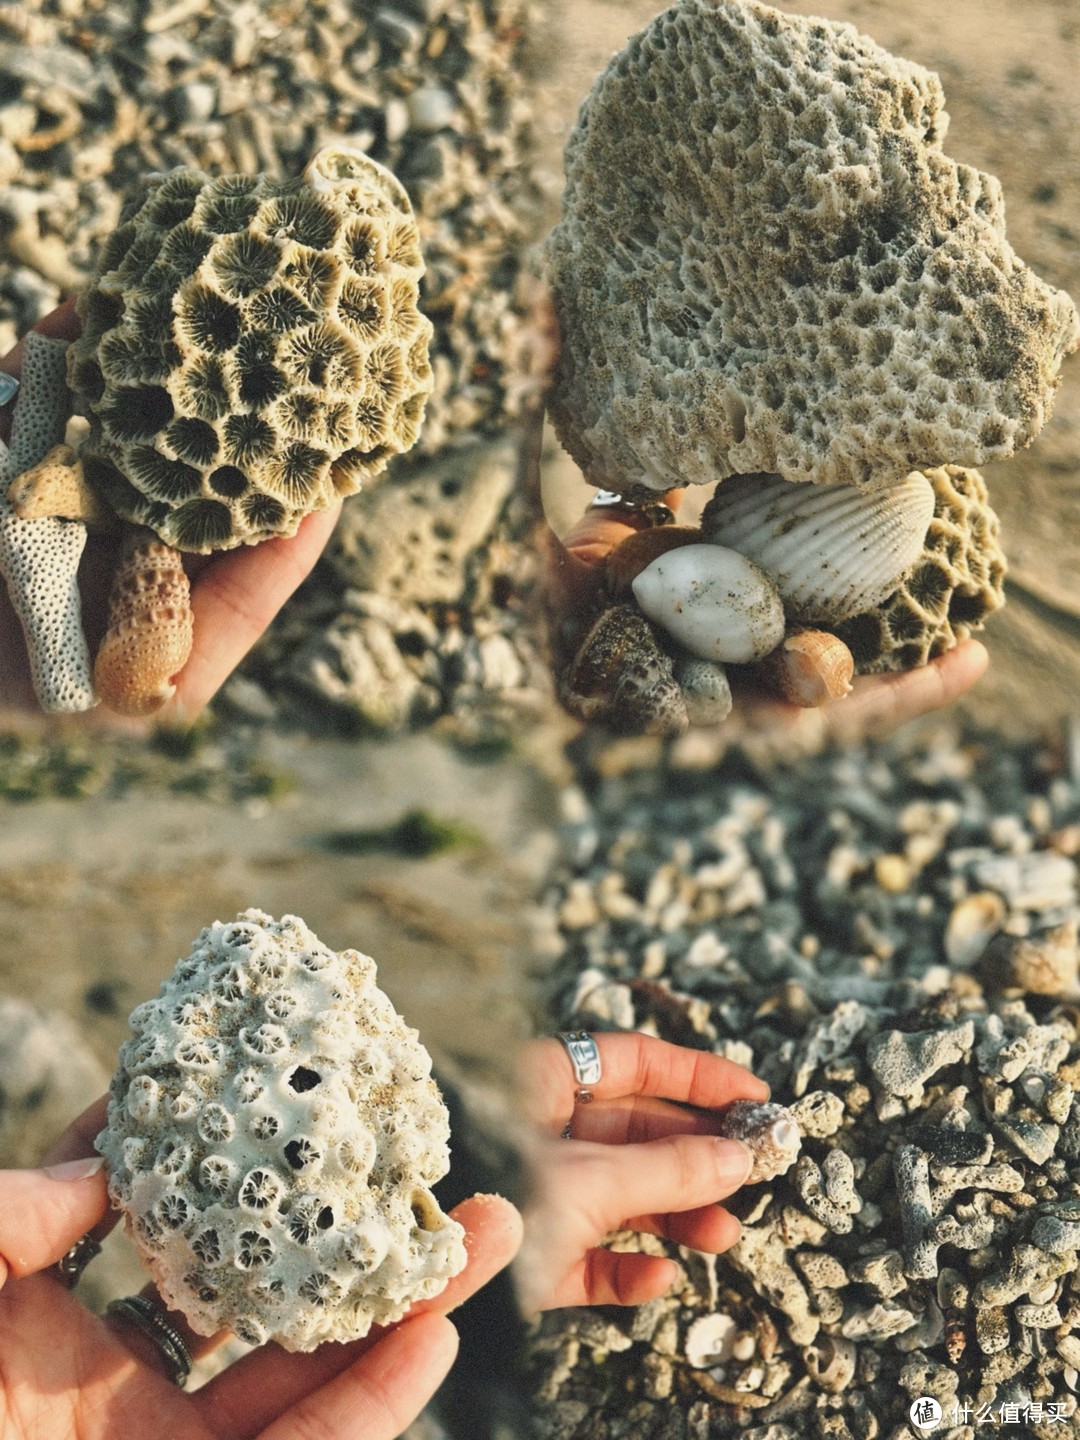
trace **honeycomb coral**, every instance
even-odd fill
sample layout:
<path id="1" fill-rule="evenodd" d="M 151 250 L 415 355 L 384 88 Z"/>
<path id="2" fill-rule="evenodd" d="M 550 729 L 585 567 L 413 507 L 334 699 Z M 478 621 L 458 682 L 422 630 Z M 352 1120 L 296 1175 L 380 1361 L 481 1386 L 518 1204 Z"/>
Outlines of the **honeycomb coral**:
<path id="1" fill-rule="evenodd" d="M 448 1115 L 430 1073 L 430 1057 L 375 983 L 374 961 L 354 951 L 332 952 L 295 916 L 276 920 L 250 909 L 231 924 L 217 922 L 205 929 L 154 999 L 136 1008 L 110 1091 L 107 1127 L 96 1142 L 108 1165 L 110 1193 L 165 1299 L 205 1335 L 226 1326 L 250 1344 L 273 1338 L 289 1350 L 310 1350 L 323 1341 L 359 1339 L 373 1324 L 397 1321 L 412 1302 L 438 1294 L 466 1262 L 462 1228 L 443 1214 L 429 1187 L 448 1171 Z"/>
<path id="2" fill-rule="evenodd" d="M 300 180 L 228 174 L 215 179 L 188 167 L 149 178 L 146 196 L 129 208 L 104 250 L 97 276 L 78 302 L 84 333 L 70 349 L 69 379 L 90 412 L 91 429 L 82 449 L 87 480 L 122 518 L 147 526 L 175 548 L 203 553 L 294 533 L 302 517 L 352 493 L 416 440 L 432 378 L 428 349 L 432 328 L 417 306 L 422 267 L 418 232 L 407 195 L 394 177 L 359 152 L 333 146 L 317 154 Z"/>
<path id="3" fill-rule="evenodd" d="M 1000 182 L 941 153 L 948 121 L 939 79 L 919 66 L 890 55 L 848 25 L 787 15 L 752 0 L 678 0 L 615 56 L 588 96 L 567 148 L 564 214 L 545 246 L 563 344 L 550 406 L 560 438 L 591 482 L 623 492 L 709 482 L 734 473 L 773 472 L 791 479 L 875 486 L 910 471 L 949 462 L 980 464 L 1031 442 L 1047 416 L 1062 356 L 1080 343 L 1080 323 L 1070 297 L 1043 284 L 1016 256 L 1006 241 Z"/>
<path id="4" fill-rule="evenodd" d="M 935 509 L 922 554 L 899 588 L 878 609 L 851 618 L 833 628 L 854 654 L 856 673 L 876 673 L 910 669 L 927 663 L 982 628 L 986 618 L 1004 604 L 1003 583 L 1007 564 L 999 543 L 999 521 L 989 504 L 985 482 L 979 472 L 950 464 L 925 472 L 935 491 Z"/>

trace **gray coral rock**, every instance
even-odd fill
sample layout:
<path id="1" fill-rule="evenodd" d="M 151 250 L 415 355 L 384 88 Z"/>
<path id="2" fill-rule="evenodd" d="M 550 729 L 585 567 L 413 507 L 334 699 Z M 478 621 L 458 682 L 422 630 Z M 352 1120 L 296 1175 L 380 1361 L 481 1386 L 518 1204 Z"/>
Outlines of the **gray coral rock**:
<path id="1" fill-rule="evenodd" d="M 949 159 L 941 149 L 948 123 L 939 77 L 887 52 L 849 25 L 787 15 L 753 0 L 678 0 L 615 56 L 588 96 L 567 148 L 564 215 L 547 243 L 548 268 L 564 344 L 550 404 L 560 438 L 591 481 L 619 490 L 633 486 L 659 490 L 741 472 L 777 472 L 790 479 L 875 486 L 913 469 L 949 463 L 973 465 L 1008 455 L 1033 440 L 1047 417 L 1062 358 L 1080 342 L 1080 322 L 1070 297 L 1044 284 L 1018 259 L 1005 238 L 1002 190 L 996 178 Z"/>

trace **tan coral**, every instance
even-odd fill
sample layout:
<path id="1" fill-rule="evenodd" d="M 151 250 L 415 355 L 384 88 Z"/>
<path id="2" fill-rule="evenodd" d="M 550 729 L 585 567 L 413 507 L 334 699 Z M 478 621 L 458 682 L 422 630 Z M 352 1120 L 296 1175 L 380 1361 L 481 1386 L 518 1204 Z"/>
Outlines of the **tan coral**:
<path id="1" fill-rule="evenodd" d="M 812 708 L 842 697 L 850 691 L 854 665 L 850 650 L 837 636 L 825 631 L 807 629 L 793 632 L 785 637 L 779 647 L 755 666 L 754 675 L 780 697 L 800 707 Z"/>
<path id="2" fill-rule="evenodd" d="M 124 554 L 115 576 L 109 602 L 108 627 L 95 661 L 94 684 L 101 700 L 118 714 L 143 717 L 156 711 L 175 693 L 175 678 L 187 662 L 193 644 L 193 618 L 190 603 L 190 589 L 180 554 L 145 530 L 133 530 L 126 540 Z"/>
<path id="3" fill-rule="evenodd" d="M 1005 557 L 999 542 L 999 521 L 990 506 L 985 482 L 979 472 L 951 464 L 924 472 L 935 489 L 935 509 L 922 554 L 899 588 L 877 609 L 842 622 L 834 628 L 854 654 L 856 674 L 908 670 L 924 664 L 982 629 L 987 617 L 1004 605 Z"/>
<path id="4" fill-rule="evenodd" d="M 592 482 L 619 491 L 709 482 L 740 472 L 775 472 L 792 479 L 874 486 L 929 464 L 975 464 L 1009 455 L 1032 440 L 1047 417 L 1062 358 L 1080 342 L 1080 323 L 1070 297 L 1046 285 L 1018 259 L 1006 240 L 1000 182 L 942 153 L 948 118 L 939 77 L 884 50 L 847 24 L 784 14 L 755 0 L 676 0 L 614 57 L 586 100 L 567 147 L 563 217 L 546 244 L 547 267 L 563 343 L 550 403 L 559 437 Z"/>
<path id="5" fill-rule="evenodd" d="M 353 493 L 415 442 L 433 377 L 427 351 L 433 327 L 418 309 L 418 287 L 424 271 L 410 200 L 395 178 L 360 152 L 338 145 L 317 154 L 302 178 L 207 174 L 187 167 L 151 177 L 105 247 L 97 275 L 77 304 L 84 327 L 69 356 L 69 381 L 90 412 L 91 429 L 81 449 L 87 481 L 120 517 L 149 528 L 178 549 L 205 553 L 295 532 L 302 517 Z"/>
<path id="6" fill-rule="evenodd" d="M 116 517 L 85 482 L 81 461 L 72 447 L 64 443 L 52 448 L 40 462 L 15 477 L 8 487 L 7 495 L 15 514 L 23 521 L 51 516 L 80 521 L 90 530 L 105 530 L 117 527 Z"/>

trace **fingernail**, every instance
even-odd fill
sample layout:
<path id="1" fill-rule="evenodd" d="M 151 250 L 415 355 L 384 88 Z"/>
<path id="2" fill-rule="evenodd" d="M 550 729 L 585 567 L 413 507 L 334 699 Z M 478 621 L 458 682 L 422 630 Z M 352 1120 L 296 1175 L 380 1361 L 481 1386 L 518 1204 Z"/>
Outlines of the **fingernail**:
<path id="1" fill-rule="evenodd" d="M 751 1171 L 753 1164 L 753 1155 L 747 1145 L 739 1140 L 724 1138 L 715 1138 L 714 1143 L 717 1168 L 722 1183 L 737 1186 L 743 1183 Z"/>
<path id="2" fill-rule="evenodd" d="M 98 1156 L 82 1158 L 44 1167 L 44 1173 L 53 1179 L 64 1181 L 76 1181 L 90 1178 L 98 1173 L 104 1164 L 104 1157 Z"/>

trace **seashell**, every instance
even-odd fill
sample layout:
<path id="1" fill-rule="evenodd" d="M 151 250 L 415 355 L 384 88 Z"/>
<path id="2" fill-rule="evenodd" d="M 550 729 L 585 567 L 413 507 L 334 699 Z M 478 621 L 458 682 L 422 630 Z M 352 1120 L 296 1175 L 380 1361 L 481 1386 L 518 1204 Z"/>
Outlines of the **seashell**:
<path id="1" fill-rule="evenodd" d="M 630 595 L 632 583 L 636 576 L 659 556 L 673 549 L 702 542 L 702 533 L 698 527 L 669 525 L 637 531 L 626 538 L 612 550 L 607 559 L 606 577 L 609 591 L 618 598 L 625 599 Z"/>
<path id="2" fill-rule="evenodd" d="M 730 1358 L 738 1329 L 737 1322 L 725 1313 L 712 1313 L 700 1317 L 689 1326 L 683 1344 L 683 1352 L 689 1365 L 695 1368 L 706 1368 L 723 1363 Z"/>
<path id="3" fill-rule="evenodd" d="M 667 735 L 681 733 L 688 727 L 687 707 L 673 673 L 672 659 L 662 648 L 652 627 L 634 606 L 619 605 L 608 608 L 593 624 L 564 676 L 561 688 L 563 703 L 579 718 L 601 722 L 622 733 Z"/>
<path id="4" fill-rule="evenodd" d="M 747 1101 L 737 1101 L 723 1109 L 717 1133 L 725 1137 L 741 1140 L 751 1149 L 756 1159 L 745 1184 L 755 1184 L 785 1173 L 797 1159 L 802 1137 L 792 1110 L 778 1104 Z"/>
<path id="5" fill-rule="evenodd" d="M 733 550 L 710 544 L 687 545 L 661 555 L 636 576 L 631 589 L 643 612 L 695 656 L 706 660 L 742 663 L 763 658 L 782 641 L 785 625 L 782 601 L 776 588 L 758 564 Z"/>
<path id="6" fill-rule="evenodd" d="M 103 703 L 122 715 L 145 716 L 159 709 L 175 692 L 174 677 L 184 668 L 193 644 L 193 617 L 190 604 L 190 588 L 180 554 L 143 529 L 135 529 L 128 538 L 109 598 L 108 627 L 95 661 L 94 684 Z"/>
<path id="7" fill-rule="evenodd" d="M 1007 907 L 1002 897 L 994 891 L 979 891 L 965 897 L 954 906 L 945 928 L 944 947 L 946 957 L 950 964 L 966 969 L 971 967 L 982 955 L 990 942 L 1001 930 L 1007 917 Z"/>
<path id="8" fill-rule="evenodd" d="M 760 565 L 775 581 L 791 619 L 801 622 L 836 622 L 881 605 L 919 558 L 935 509 L 934 489 L 924 474 L 914 471 L 891 484 L 868 493 L 845 484 L 794 484 L 777 475 L 738 475 L 722 482 L 702 515 L 703 535 L 713 543 L 738 550 Z"/>
<path id="9" fill-rule="evenodd" d="M 791 703 L 806 708 L 816 707 L 844 696 L 851 690 L 854 661 L 850 650 L 837 636 L 825 631 L 805 629 L 786 635 L 780 646 L 757 665 L 755 673 L 769 689 Z"/>
<path id="10" fill-rule="evenodd" d="M 819 1388 L 831 1394 L 837 1394 L 845 1390 L 854 1378 L 857 1360 L 857 1347 L 851 1340 L 838 1336 L 826 1334 L 803 1350 L 803 1359 L 810 1377 Z"/>
<path id="11" fill-rule="evenodd" d="M 682 657 L 675 663 L 674 676 L 680 687 L 690 725 L 709 726 L 721 724 L 732 711 L 733 701 L 730 685 L 724 668 L 716 662 L 695 658 Z"/>
<path id="12" fill-rule="evenodd" d="M 1077 921 L 1071 920 L 1037 936 L 1022 937 L 1000 934 L 990 944 L 983 956 L 982 967 L 991 981 L 996 980 L 1007 987 L 1020 989 L 1032 994 L 1072 999 L 1080 998 L 1080 950 L 1078 946 Z"/>

